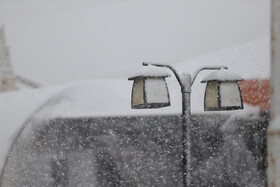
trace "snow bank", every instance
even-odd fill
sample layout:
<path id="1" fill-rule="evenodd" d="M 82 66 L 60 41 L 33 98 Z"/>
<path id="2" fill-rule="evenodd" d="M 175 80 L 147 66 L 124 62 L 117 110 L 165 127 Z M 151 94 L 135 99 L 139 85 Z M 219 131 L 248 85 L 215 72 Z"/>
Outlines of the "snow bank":
<path id="1" fill-rule="evenodd" d="M 173 66 L 182 71 L 188 70 L 190 72 L 194 72 L 198 68 L 204 66 L 215 66 L 219 65 L 228 66 L 228 69 L 245 79 L 260 78 L 266 78 L 266 79 L 270 77 L 270 38 L 267 36 L 263 36 L 251 41 L 238 45 L 227 48 L 203 55 L 189 60 L 180 62 Z"/>

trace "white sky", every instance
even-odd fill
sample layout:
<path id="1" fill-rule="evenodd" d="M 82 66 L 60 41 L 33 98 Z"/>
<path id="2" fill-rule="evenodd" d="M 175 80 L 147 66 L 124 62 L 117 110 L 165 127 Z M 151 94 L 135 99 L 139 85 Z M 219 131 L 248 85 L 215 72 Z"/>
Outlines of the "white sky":
<path id="1" fill-rule="evenodd" d="M 16 73 L 45 84 L 55 84 L 94 78 L 128 77 L 132 72 L 141 65 L 142 61 L 146 61 L 170 64 L 183 61 L 215 51 L 250 41 L 260 37 L 268 36 L 269 30 L 269 0 L 151 0 L 23 0 L 0 0 L 0 24 L 4 24 L 7 38 L 7 43 L 11 50 L 11 60 Z"/>

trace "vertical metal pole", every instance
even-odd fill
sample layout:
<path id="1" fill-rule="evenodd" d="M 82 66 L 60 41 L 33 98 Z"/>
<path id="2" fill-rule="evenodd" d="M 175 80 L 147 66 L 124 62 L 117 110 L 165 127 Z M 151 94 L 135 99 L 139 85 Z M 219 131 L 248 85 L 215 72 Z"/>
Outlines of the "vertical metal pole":
<path id="1" fill-rule="evenodd" d="M 268 182 L 268 187 L 273 187 L 280 186 L 280 127 L 280 73 L 279 75 L 280 69 L 280 0 L 272 0 L 271 3 L 271 89 L 272 93 L 271 102 L 271 113 L 270 122 L 267 134 L 268 140 Z"/>
<path id="2" fill-rule="evenodd" d="M 184 74 L 181 76 L 185 76 L 183 78 L 184 82 L 181 86 L 182 98 L 182 141 L 183 157 L 182 161 L 183 179 L 183 186 L 186 187 L 186 186 L 190 187 L 191 185 L 191 173 L 192 169 L 191 164 L 191 136 L 192 125 L 191 120 L 191 76 L 188 74 Z"/>
<path id="3" fill-rule="evenodd" d="M 192 166 L 192 161 L 191 163 L 192 157 L 191 152 L 192 144 L 191 140 L 193 125 L 192 127 L 191 116 L 191 87 L 197 76 L 202 70 L 218 70 L 223 68 L 226 69 L 228 68 L 225 66 L 211 66 L 203 67 L 199 69 L 195 73 L 192 80 L 191 75 L 186 73 L 179 76 L 178 72 L 171 66 L 170 65 L 160 64 L 147 63 L 143 62 L 143 66 L 154 65 L 152 66 L 163 67 L 170 69 L 174 74 L 181 88 L 182 98 L 182 117 L 181 115 L 182 123 L 182 150 L 183 148 L 182 155 L 182 171 L 183 185 L 184 187 L 193 185 L 192 184 L 192 177 L 191 173 L 193 169 Z"/>
<path id="4" fill-rule="evenodd" d="M 172 66 L 163 64 L 154 64 L 146 63 L 142 62 L 144 66 L 151 65 L 159 67 L 165 67 L 171 70 L 174 74 L 181 88 L 182 98 L 182 117 L 181 115 L 182 121 L 182 150 L 183 148 L 182 155 L 182 171 L 183 185 L 184 187 L 189 186 L 191 186 L 191 173 L 192 169 L 191 156 L 191 132 L 192 128 L 191 117 L 191 86 L 196 77 L 199 72 L 205 69 L 217 69 L 224 68 L 224 66 L 222 67 L 206 67 L 202 68 L 198 71 L 197 71 L 193 80 L 192 79 L 190 74 L 184 73 L 180 77 L 178 73 Z"/>

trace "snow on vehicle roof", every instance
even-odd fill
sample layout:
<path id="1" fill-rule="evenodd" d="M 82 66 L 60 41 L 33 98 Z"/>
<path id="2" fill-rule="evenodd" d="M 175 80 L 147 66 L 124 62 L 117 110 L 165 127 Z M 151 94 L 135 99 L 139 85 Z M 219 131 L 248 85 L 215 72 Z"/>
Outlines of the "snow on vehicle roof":
<path id="1" fill-rule="evenodd" d="M 270 77 L 270 41 L 268 36 L 263 36 L 249 42 L 244 43 L 240 45 L 233 46 L 220 50 L 215 51 L 186 61 L 179 62 L 174 66 L 181 71 L 185 71 L 186 70 L 190 72 L 194 72 L 198 68 L 204 66 L 213 66 L 220 65 L 227 66 L 229 70 L 236 73 L 240 76 L 245 79 L 260 78 L 260 79 L 264 78 L 266 79 Z M 205 71 L 201 75 L 205 75 L 210 73 Z"/>

